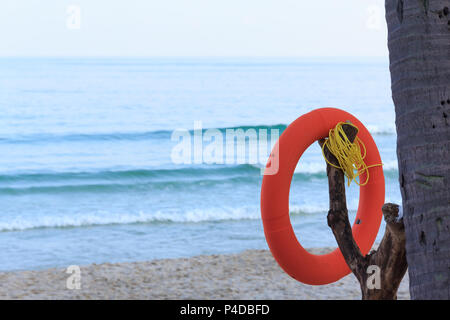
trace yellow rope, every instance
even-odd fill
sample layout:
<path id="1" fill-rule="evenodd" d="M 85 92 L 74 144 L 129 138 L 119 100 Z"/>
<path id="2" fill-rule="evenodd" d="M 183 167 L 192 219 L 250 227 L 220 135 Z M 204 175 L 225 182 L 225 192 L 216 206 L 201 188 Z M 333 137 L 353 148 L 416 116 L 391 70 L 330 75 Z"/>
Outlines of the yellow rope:
<path id="1" fill-rule="evenodd" d="M 339 122 L 334 129 L 329 130 L 329 135 L 322 147 L 322 153 L 327 163 L 336 168 L 341 169 L 348 180 L 348 187 L 354 179 L 357 185 L 362 186 L 366 185 L 369 180 L 369 168 L 383 165 L 381 164 L 376 164 L 368 166 L 365 164 L 364 159 L 366 156 L 366 149 L 364 144 L 357 136 L 353 144 L 347 137 L 342 127 L 343 124 L 351 125 L 358 130 L 356 126 L 350 123 Z M 338 160 L 339 166 L 332 164 L 326 157 L 324 151 L 325 145 L 336 158 Z M 363 173 L 366 173 L 366 179 L 363 183 L 355 179 Z M 361 146 L 363 149 L 363 153 L 361 153 Z"/>

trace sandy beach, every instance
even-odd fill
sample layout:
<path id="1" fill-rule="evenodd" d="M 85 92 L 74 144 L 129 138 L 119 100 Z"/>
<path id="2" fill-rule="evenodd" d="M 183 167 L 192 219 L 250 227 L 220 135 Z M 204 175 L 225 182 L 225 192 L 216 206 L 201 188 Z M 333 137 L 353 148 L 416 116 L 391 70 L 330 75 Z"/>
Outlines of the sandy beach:
<path id="1" fill-rule="evenodd" d="M 81 267 L 81 288 L 69 290 L 66 286 L 67 279 L 70 275 L 62 268 L 34 271 L 0 272 L 0 299 L 360 299 L 359 285 L 355 277 L 351 274 L 333 284 L 322 286 L 312 286 L 301 284 L 284 273 L 276 263 L 268 250 L 247 250 L 237 254 L 223 255 L 207 255 L 188 258 L 154 260 L 146 262 L 94 264 Z M 406 274 L 398 291 L 398 299 L 409 299 L 408 277 Z M 314 254 L 321 254 L 329 252 L 330 248 L 309 249 Z"/>

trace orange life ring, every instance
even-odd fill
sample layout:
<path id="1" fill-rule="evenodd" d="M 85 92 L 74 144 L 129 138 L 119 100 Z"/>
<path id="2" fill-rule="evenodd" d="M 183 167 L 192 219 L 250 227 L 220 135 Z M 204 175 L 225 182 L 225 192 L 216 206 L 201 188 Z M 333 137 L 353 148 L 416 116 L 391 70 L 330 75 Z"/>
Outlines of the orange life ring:
<path id="1" fill-rule="evenodd" d="M 350 270 L 345 261 L 339 248 L 328 254 L 322 255 L 314 255 L 305 250 L 298 241 L 291 224 L 289 214 L 289 194 L 291 181 L 297 164 L 304 151 L 313 143 L 320 139 L 328 136 L 330 129 L 335 127 L 338 122 L 349 120 L 359 128 L 358 136 L 366 146 L 367 154 L 365 160 L 367 165 L 382 163 L 376 144 L 368 131 L 361 122 L 349 113 L 339 109 L 331 108 L 320 108 L 312 111 L 300 117 L 287 127 L 275 145 L 266 167 L 261 189 L 261 212 L 265 236 L 273 256 L 284 271 L 292 277 L 301 282 L 312 285 L 320 285 L 332 283 L 349 274 Z M 385 191 L 385 185 L 382 165 L 369 168 L 369 182 L 365 185 L 360 187 L 360 196 L 357 214 L 352 229 L 353 235 L 357 244 L 364 255 L 371 249 L 377 235 L 381 222 L 382 217 L 381 208 L 384 203 Z M 359 181 L 365 181 L 366 175 L 362 174 Z M 273 170 L 275 162 L 277 170 L 276 174 Z"/>

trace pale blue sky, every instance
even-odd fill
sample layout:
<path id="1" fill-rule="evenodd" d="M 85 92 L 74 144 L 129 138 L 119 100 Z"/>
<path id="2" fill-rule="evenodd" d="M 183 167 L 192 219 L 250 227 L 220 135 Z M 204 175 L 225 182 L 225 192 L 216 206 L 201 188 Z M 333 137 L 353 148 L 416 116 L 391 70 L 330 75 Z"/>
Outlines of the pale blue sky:
<path id="1" fill-rule="evenodd" d="M 387 56 L 387 34 L 384 16 L 384 0 L 329 0 L 313 1 L 291 0 L 0 0 L 0 55 L 5 56 L 274 56 L 383 56 Z M 70 5 L 80 9 L 79 20 L 76 14 L 68 12 Z"/>

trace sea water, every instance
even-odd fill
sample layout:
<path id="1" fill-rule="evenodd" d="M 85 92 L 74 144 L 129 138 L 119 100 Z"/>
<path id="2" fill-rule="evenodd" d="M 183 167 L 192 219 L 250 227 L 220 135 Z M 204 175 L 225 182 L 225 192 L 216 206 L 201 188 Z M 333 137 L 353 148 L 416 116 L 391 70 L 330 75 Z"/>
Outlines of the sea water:
<path id="1" fill-rule="evenodd" d="M 246 249 L 267 249 L 260 217 L 260 192 L 264 162 L 252 163 L 244 161 L 209 163 L 202 161 L 174 161 L 173 150 L 181 142 L 174 139 L 174 131 L 193 133 L 195 123 L 201 123 L 203 130 L 218 128 L 220 133 L 238 129 L 281 134 L 288 124 L 303 114 L 320 107 L 335 107 L 347 110 L 360 119 L 373 135 L 381 154 L 386 180 L 386 201 L 401 203 L 398 181 L 394 108 L 391 98 L 388 59 L 195 58 L 0 58 L 0 271 L 36 269 L 95 263 L 133 261 L 240 252 Z M 328 206 L 328 190 L 325 164 L 318 146 L 314 143 L 302 157 L 293 177 L 290 196 L 291 221 L 298 239 L 304 247 L 337 246 L 326 221 Z M 358 205 L 358 187 L 353 184 L 347 191 L 347 200 L 352 220 Z M 377 240 L 385 231 L 383 224 Z"/>

